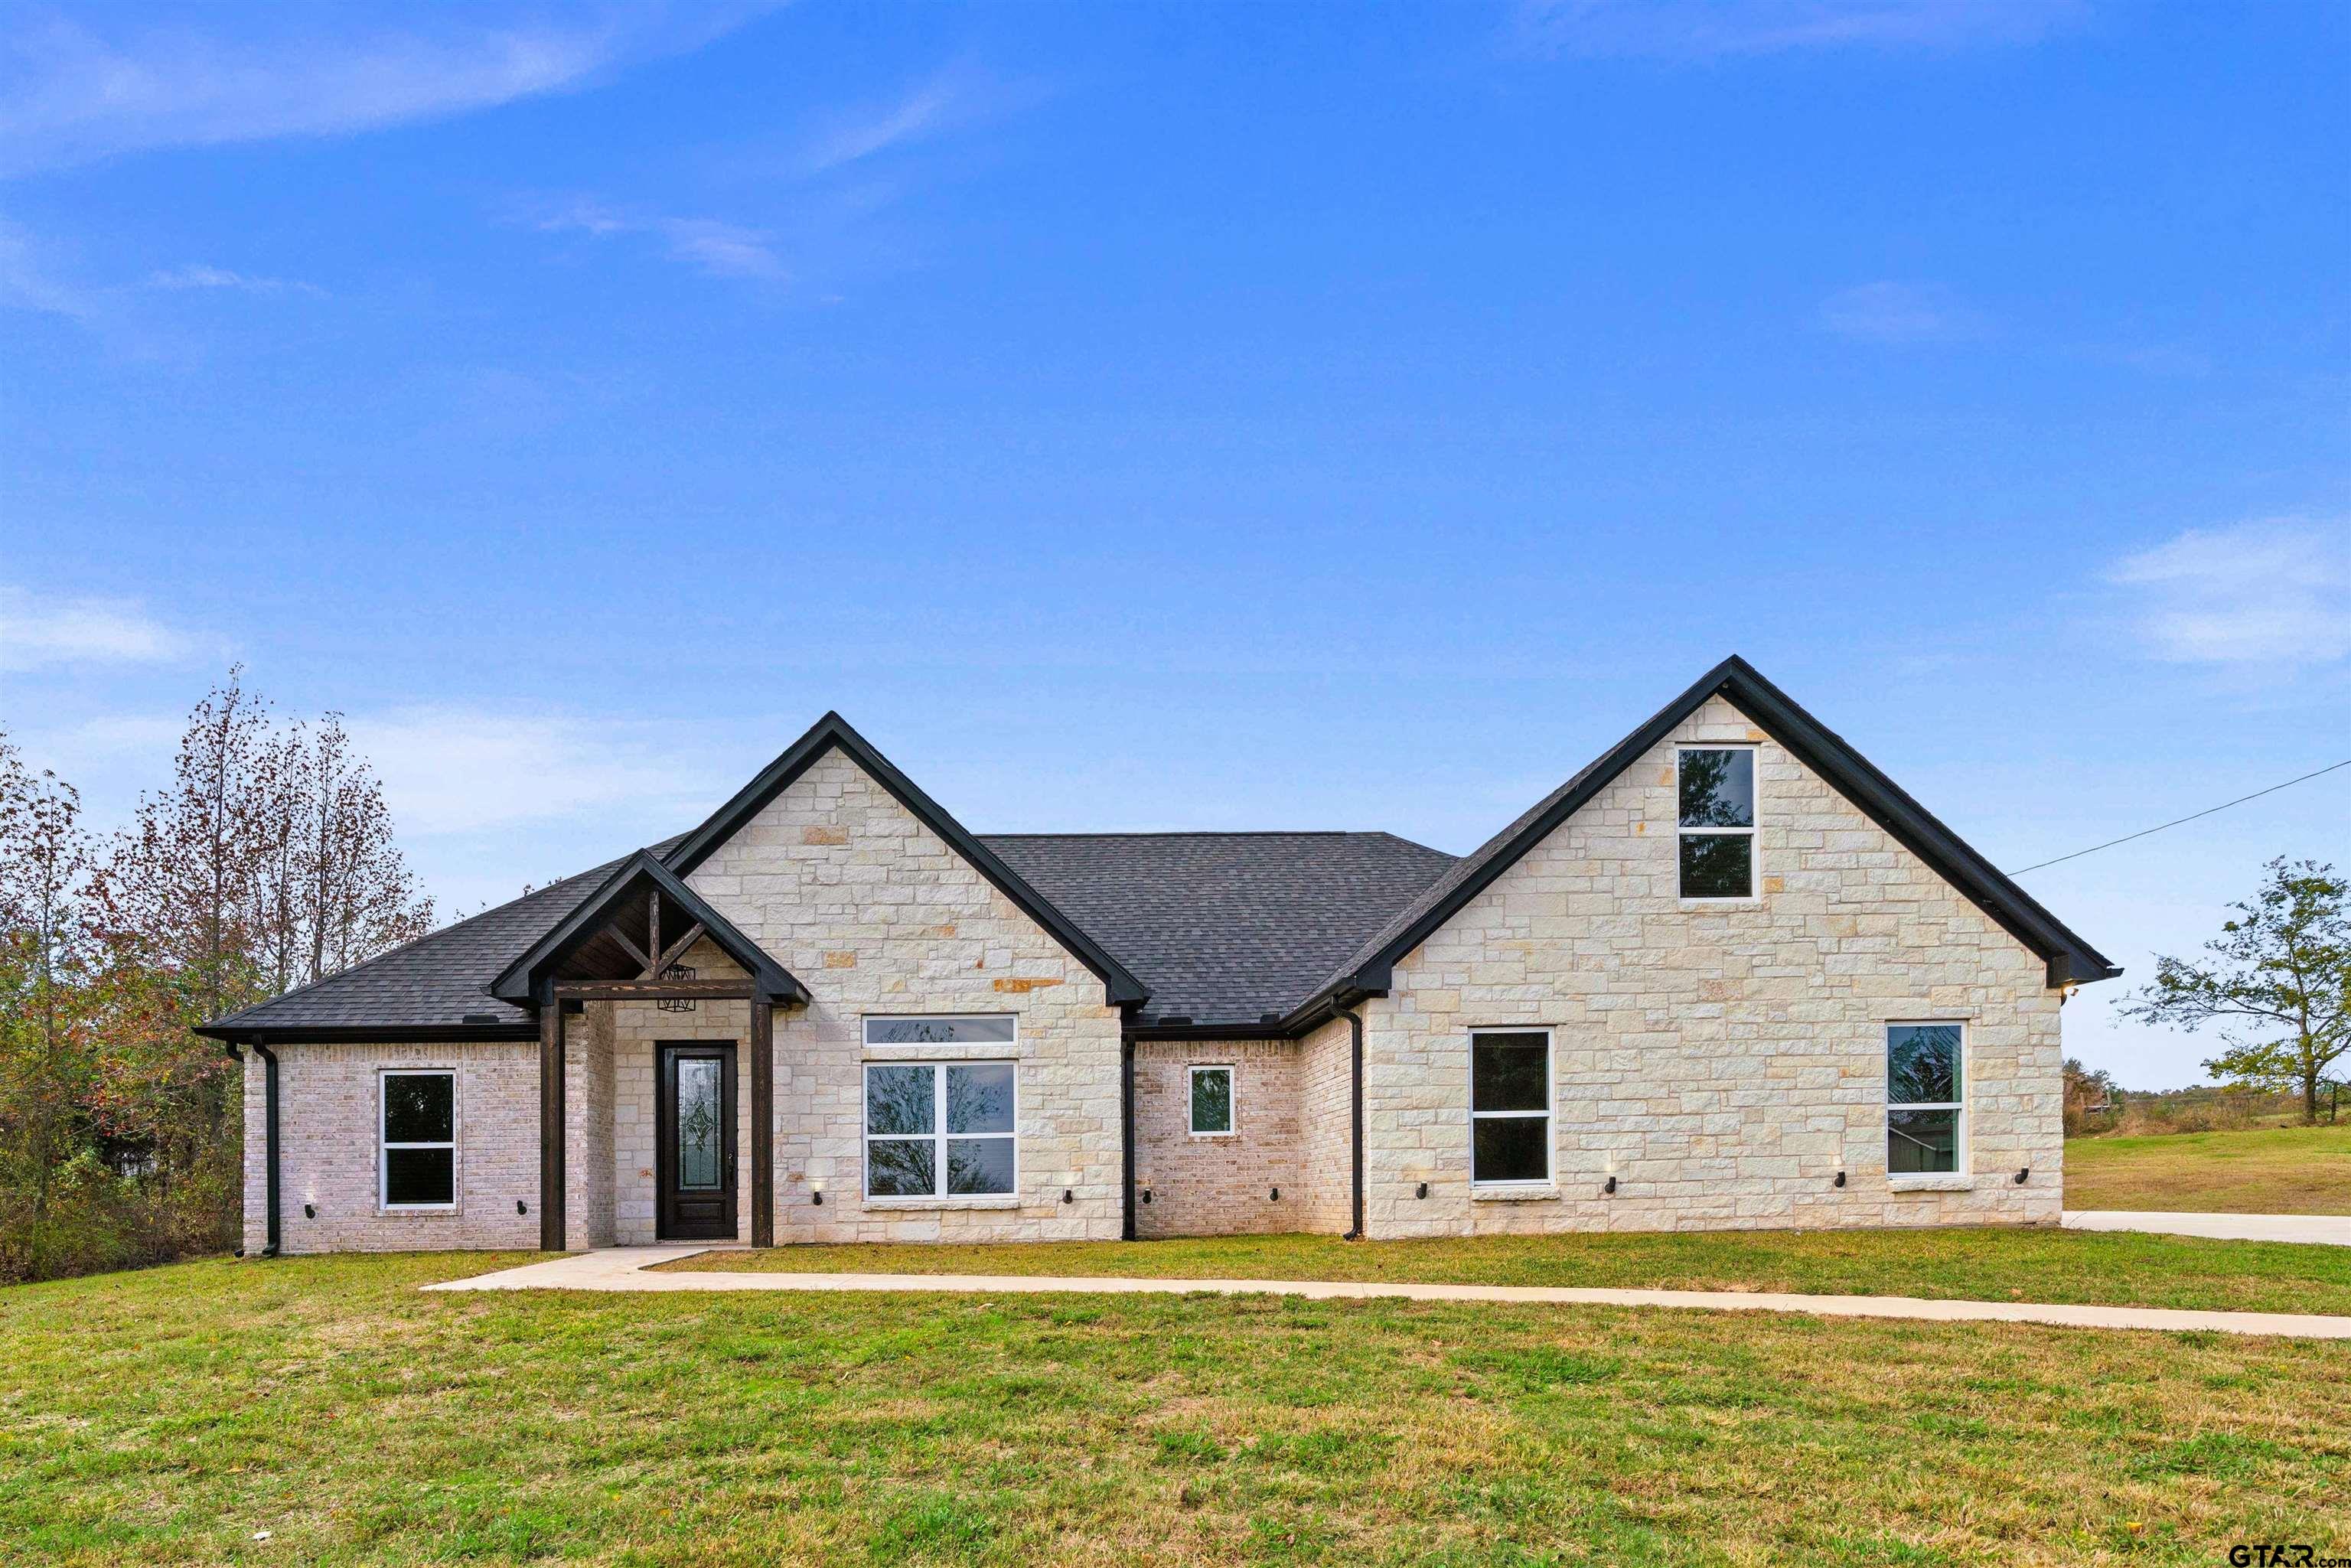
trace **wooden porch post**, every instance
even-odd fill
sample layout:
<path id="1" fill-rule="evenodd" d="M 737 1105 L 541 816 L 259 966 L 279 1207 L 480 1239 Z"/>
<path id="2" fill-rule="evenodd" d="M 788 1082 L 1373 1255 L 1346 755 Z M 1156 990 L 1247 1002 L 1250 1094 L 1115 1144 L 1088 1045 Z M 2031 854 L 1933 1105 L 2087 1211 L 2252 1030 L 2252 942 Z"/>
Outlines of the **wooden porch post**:
<path id="1" fill-rule="evenodd" d="M 541 1145 L 540 1176 L 540 1249 L 559 1252 L 566 1248 L 565 1197 L 566 1166 L 564 1001 L 550 994 L 540 1009 Z"/>
<path id="2" fill-rule="evenodd" d="M 774 1168 L 772 1003 L 755 994 L 749 1001 L 750 1018 L 749 1033 L 752 1139 L 751 1153 L 752 1209 L 751 1236 L 753 1246 L 763 1248 L 774 1246 Z"/>

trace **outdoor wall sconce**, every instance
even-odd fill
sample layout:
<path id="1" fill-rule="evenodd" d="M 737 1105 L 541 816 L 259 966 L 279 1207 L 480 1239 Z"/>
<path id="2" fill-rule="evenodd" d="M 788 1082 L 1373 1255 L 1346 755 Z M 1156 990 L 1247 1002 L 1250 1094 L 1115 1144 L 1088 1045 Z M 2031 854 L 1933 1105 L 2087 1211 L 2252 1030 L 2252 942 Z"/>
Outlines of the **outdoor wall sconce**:
<path id="1" fill-rule="evenodd" d="M 516 1210 L 518 1216 L 527 1215 L 528 1211 L 526 1201 L 517 1199 L 516 1203 Z"/>
<path id="2" fill-rule="evenodd" d="M 1061 1201 L 1066 1205 L 1074 1203 L 1073 1189 L 1065 1188 Z"/>
<path id="3" fill-rule="evenodd" d="M 1143 1203 L 1147 1206 L 1152 1202 L 1152 1190 L 1146 1187 L 1142 1191 L 1141 1197 Z"/>
<path id="4" fill-rule="evenodd" d="M 2025 1185 L 2030 1174 L 2030 1166 L 2020 1168 L 2013 1179 L 2016 1185 Z"/>
<path id="5" fill-rule="evenodd" d="M 302 1206 L 305 1218 L 316 1219 L 317 1215 L 315 1204 L 307 1202 Z"/>
<path id="6" fill-rule="evenodd" d="M 1612 1175 L 1607 1177 L 1604 1188 L 1604 1194 L 1613 1196 L 1617 1191 L 1618 1180 L 1615 1176 Z"/>
<path id="7" fill-rule="evenodd" d="M 811 1193 L 811 1202 L 813 1206 L 822 1207 L 824 1199 L 824 1194 L 819 1190 Z"/>
<path id="8" fill-rule="evenodd" d="M 1416 1197 L 1419 1199 L 1426 1199 L 1429 1194 L 1429 1186 L 1427 1182 L 1423 1181 L 1417 1184 Z"/>
<path id="9" fill-rule="evenodd" d="M 1847 1177 L 1845 1171 L 1840 1170 L 1835 1175 L 1833 1185 L 1839 1189 L 1846 1186 Z"/>
<path id="10" fill-rule="evenodd" d="M 1277 1186 L 1270 1189 L 1270 1201 L 1280 1201 L 1280 1188 Z"/>

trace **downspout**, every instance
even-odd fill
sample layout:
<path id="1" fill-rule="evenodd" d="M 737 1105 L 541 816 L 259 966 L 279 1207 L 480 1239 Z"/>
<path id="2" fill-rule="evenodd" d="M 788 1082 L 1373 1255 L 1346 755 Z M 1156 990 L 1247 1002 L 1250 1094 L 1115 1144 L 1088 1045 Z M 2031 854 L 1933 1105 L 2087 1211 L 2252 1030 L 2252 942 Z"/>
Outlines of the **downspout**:
<path id="1" fill-rule="evenodd" d="M 1364 1236 L 1364 1024 L 1360 1014 L 1353 1010 L 1341 1010 L 1336 1016 L 1346 1018 L 1351 1029 L 1351 1064 L 1352 1227 L 1343 1239 L 1356 1240 Z"/>
<path id="2" fill-rule="evenodd" d="M 1134 1100 L 1134 1046 L 1132 1039 L 1122 1036 L 1121 1096 L 1123 1145 L 1123 1218 L 1122 1239 L 1133 1242 L 1136 1238 Z"/>
<path id="3" fill-rule="evenodd" d="M 279 1067 L 278 1057 L 257 1040 L 251 1042 L 251 1049 L 262 1059 L 265 1068 L 265 1140 L 266 1244 L 261 1255 L 265 1258 L 278 1257 L 281 1248 Z"/>

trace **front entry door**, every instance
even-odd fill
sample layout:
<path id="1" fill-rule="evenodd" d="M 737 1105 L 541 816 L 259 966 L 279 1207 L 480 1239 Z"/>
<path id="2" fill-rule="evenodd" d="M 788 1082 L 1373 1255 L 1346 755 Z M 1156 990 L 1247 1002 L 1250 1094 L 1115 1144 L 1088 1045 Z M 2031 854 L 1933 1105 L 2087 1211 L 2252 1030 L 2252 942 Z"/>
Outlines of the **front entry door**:
<path id="1" fill-rule="evenodd" d="M 657 1045 L 656 1164 L 657 1167 L 657 1237 L 662 1239 L 733 1239 L 737 1236 L 736 1104 L 736 1051 L 733 1043 L 664 1042 Z"/>

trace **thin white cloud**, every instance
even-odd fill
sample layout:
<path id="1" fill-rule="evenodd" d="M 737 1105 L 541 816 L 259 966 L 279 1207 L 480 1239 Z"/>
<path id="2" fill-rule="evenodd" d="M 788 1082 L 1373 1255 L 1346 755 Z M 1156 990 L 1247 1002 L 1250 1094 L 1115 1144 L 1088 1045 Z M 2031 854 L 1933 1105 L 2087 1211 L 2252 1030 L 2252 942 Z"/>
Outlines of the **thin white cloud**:
<path id="1" fill-rule="evenodd" d="M 643 235 L 656 239 L 673 259 L 716 277 L 772 280 L 783 280 L 789 274 L 768 232 L 715 219 L 626 213 L 596 201 L 584 199 L 569 203 L 537 218 L 534 226 L 545 233 L 580 233 L 598 238 Z"/>
<path id="2" fill-rule="evenodd" d="M 2351 656 L 2351 519 L 2281 518 L 2249 522 L 2218 529 L 2188 529 L 2158 547 L 2124 559 L 2107 578 L 2137 601 L 2130 616 L 2154 654 L 2177 663 L 2289 667 L 2329 663 Z"/>
<path id="3" fill-rule="evenodd" d="M 1947 291 L 1936 287 L 1884 280 L 1846 288 L 1829 297 L 1820 307 L 1819 324 L 1834 333 L 1858 340 L 1886 345 L 1901 345 L 1972 337 L 1982 331 L 1981 317 L 1953 301 Z"/>
<path id="4" fill-rule="evenodd" d="M 2079 23 L 2088 11 L 2084 0 L 1524 0 L 1515 16 L 1510 35 L 1520 49 L 1547 55 L 1698 59 L 1823 49 L 1938 50 L 2027 44 Z"/>
<path id="5" fill-rule="evenodd" d="M 246 274 L 203 264 L 193 264 L 183 267 L 154 271 L 148 278 L 149 287 L 167 291 L 202 291 L 223 290 L 262 295 L 294 293 L 324 298 L 326 291 L 315 285 L 303 281 Z"/>
<path id="6" fill-rule="evenodd" d="M 622 722 L 499 712 L 444 706 L 413 707 L 345 719 L 356 748 L 374 767 L 401 830 L 422 835 L 470 833 L 618 812 L 664 821 L 695 821 L 735 783 L 679 764 L 680 737 Z"/>
<path id="7" fill-rule="evenodd" d="M 18 16 L 0 47 L 0 174 L 19 174 L 158 148 L 209 146 L 293 136 L 333 136 L 471 111 L 530 97 L 581 88 L 630 60 L 698 47 L 737 24 L 756 7 L 745 4 L 677 16 L 661 5 L 565 12 L 562 20 L 488 26 L 468 8 L 414 7 L 379 12 L 382 26 L 363 26 L 341 7 L 270 7 L 235 19 L 242 36 L 193 26 L 127 24 L 105 10 Z M 217 24 L 224 12 L 183 13 Z"/>
<path id="8" fill-rule="evenodd" d="M 803 159 L 808 172 L 821 172 L 854 162 L 937 132 L 950 124 L 969 118 L 976 107 L 968 73 L 957 70 L 941 73 L 890 104 L 835 121 L 816 137 Z"/>
<path id="9" fill-rule="evenodd" d="M 23 671 L 52 666 L 168 662 L 192 652 L 191 641 L 155 618 L 137 601 L 99 598 L 51 598 L 13 586 L 0 587 L 0 670 Z"/>
<path id="10" fill-rule="evenodd" d="M 89 321 L 98 314 L 98 300 L 89 291 L 58 279 L 41 254 L 41 249 L 28 230 L 0 217 L 0 308 L 62 317 L 72 320 Z"/>

